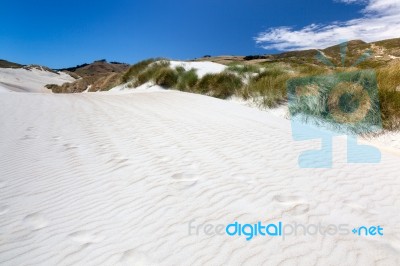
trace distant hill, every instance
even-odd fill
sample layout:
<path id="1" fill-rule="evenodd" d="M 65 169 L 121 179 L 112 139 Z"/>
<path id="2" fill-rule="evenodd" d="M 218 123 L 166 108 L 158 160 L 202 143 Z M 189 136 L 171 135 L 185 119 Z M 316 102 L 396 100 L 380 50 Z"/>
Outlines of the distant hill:
<path id="1" fill-rule="evenodd" d="M 22 68 L 24 65 L 19 64 L 0 59 L 0 68 Z"/>
<path id="2" fill-rule="evenodd" d="M 120 79 L 123 73 L 128 69 L 130 65 L 128 64 L 116 62 L 108 62 L 104 60 L 97 60 L 92 63 L 79 65 L 75 67 L 66 68 L 57 70 L 67 73 L 77 79 L 79 79 L 72 83 L 67 83 L 60 86 L 52 84 L 46 86 L 54 92 L 63 92 L 67 93 L 72 92 L 81 92 L 86 90 L 91 91 L 106 90 L 112 88 L 120 83 Z"/>
<path id="3" fill-rule="evenodd" d="M 99 74 L 116 73 L 120 73 L 125 71 L 129 68 L 129 64 L 122 63 L 116 62 L 110 62 L 110 63 L 103 59 L 103 60 L 94 61 L 93 63 L 87 64 L 87 63 L 73 67 L 61 69 L 57 69 L 60 71 L 69 72 L 71 72 L 81 77 L 94 76 Z"/>
<path id="4" fill-rule="evenodd" d="M 278 62 L 299 63 L 297 64 L 307 63 L 319 65 L 324 64 L 316 59 L 316 55 L 320 52 L 324 54 L 333 64 L 340 66 L 341 64 L 340 49 L 340 44 L 323 49 L 315 49 L 285 52 L 277 54 L 267 55 L 269 54 L 259 55 L 237 56 L 227 56 L 205 57 L 196 59 L 192 61 L 210 61 L 218 63 L 227 64 L 238 62 L 250 64 L 268 62 Z M 372 52 L 372 57 L 369 58 L 367 62 L 361 64 L 360 67 L 376 67 L 382 65 L 384 65 L 392 60 L 400 58 L 400 38 L 397 38 L 369 43 L 367 43 L 361 40 L 353 40 L 348 42 L 348 47 L 345 64 L 347 66 L 354 64 L 357 59 L 369 50 Z"/>
<path id="5" fill-rule="evenodd" d="M 56 69 L 55 74 L 59 71 L 64 72 L 78 80 L 71 83 L 66 83 L 62 85 L 49 84 L 47 87 L 55 92 L 81 92 L 86 90 L 90 91 L 107 90 L 122 83 L 121 78 L 131 65 L 117 62 L 108 62 L 104 59 L 95 61 L 92 63 L 87 63 L 68 68 Z M 316 59 L 317 54 L 321 54 L 336 66 L 341 66 L 340 45 L 335 45 L 324 49 L 314 49 L 284 52 L 277 54 L 264 54 L 258 55 L 236 56 L 229 55 L 221 56 L 211 56 L 209 55 L 189 61 L 209 61 L 227 65 L 234 63 L 247 64 L 265 64 L 277 62 L 287 63 L 291 65 L 309 65 L 322 66 L 325 64 Z M 345 66 L 352 66 L 366 51 L 372 51 L 372 56 L 367 60 L 359 64 L 359 68 L 375 68 L 389 64 L 393 60 L 400 59 L 400 38 L 392 39 L 368 43 L 361 40 L 353 40 L 348 42 L 345 62 Z M 48 68 L 41 66 L 27 66 L 11 62 L 4 60 L 0 60 L 0 68 L 27 68 L 38 67 L 47 71 L 53 71 Z"/>
<path id="6" fill-rule="evenodd" d="M 0 92 L 37 92 L 46 93 L 51 92 L 46 89 L 45 86 L 50 83 L 53 84 L 57 84 L 61 85 L 68 82 L 73 82 L 76 80 L 66 73 L 53 70 L 46 67 L 35 65 L 30 65 L 24 66 L 16 64 L 10 63 L 12 64 L 6 64 L 7 67 L 0 67 Z"/>

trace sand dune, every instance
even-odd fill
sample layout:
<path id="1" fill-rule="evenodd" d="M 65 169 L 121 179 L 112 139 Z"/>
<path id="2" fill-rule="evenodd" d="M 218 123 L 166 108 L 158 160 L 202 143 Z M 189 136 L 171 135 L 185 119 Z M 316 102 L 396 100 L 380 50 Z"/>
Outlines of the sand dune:
<path id="1" fill-rule="evenodd" d="M 400 182 L 398 171 L 399 156 L 383 151 L 381 164 L 347 164 L 344 141 L 340 138 L 335 139 L 333 169 L 300 169 L 296 161 L 300 152 L 319 145 L 318 141 L 297 142 L 292 140 L 289 121 L 264 112 L 213 98 L 174 91 L 153 91 L 148 93 L 113 94 L 95 93 L 63 95 L 47 94 L 5 93 L 0 98 L 0 265 L 240 265 L 400 265 L 400 251 Z M 384 227 L 385 235 L 380 237 L 347 235 L 321 236 L 291 236 L 286 239 L 267 237 L 256 237 L 250 241 L 238 236 L 232 237 L 225 235 L 210 236 L 203 233 L 189 235 L 187 223 L 192 220 L 195 226 L 204 223 L 227 224 L 237 221 L 244 223 L 263 221 L 290 223 L 322 224 L 379 225 Z"/>
<path id="2" fill-rule="evenodd" d="M 60 85 L 67 82 L 72 82 L 76 80 L 64 72 L 51 72 L 46 70 L 42 68 L 36 68 L 32 67 L 31 69 L 19 68 L 20 69 L 6 68 L 0 68 L 0 92 L 46 92 L 51 93 L 51 91 L 44 87 L 49 84 L 55 84 Z"/>
<path id="3" fill-rule="evenodd" d="M 192 69 L 195 69 L 197 74 L 200 78 L 207 74 L 214 74 L 219 73 L 226 69 L 226 66 L 222 64 L 211 62 L 206 61 L 204 62 L 194 62 L 174 61 L 170 61 L 170 65 L 173 69 L 179 66 L 183 67 L 186 71 L 188 71 Z"/>

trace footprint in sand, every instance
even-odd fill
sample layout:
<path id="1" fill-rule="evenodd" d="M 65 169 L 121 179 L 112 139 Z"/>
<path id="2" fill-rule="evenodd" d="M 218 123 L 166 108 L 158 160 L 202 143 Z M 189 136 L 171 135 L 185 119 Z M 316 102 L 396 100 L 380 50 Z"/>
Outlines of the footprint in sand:
<path id="1" fill-rule="evenodd" d="M 193 174 L 181 173 L 177 173 L 171 176 L 171 177 L 174 181 L 179 182 L 191 182 L 196 181 L 199 179 Z"/>
<path id="2" fill-rule="evenodd" d="M 115 164 L 123 164 L 130 161 L 128 160 L 130 159 L 124 158 L 116 158 L 113 160 Z"/>
<path id="3" fill-rule="evenodd" d="M 154 265 L 154 262 L 150 260 L 149 256 L 147 256 L 147 254 L 131 249 L 133 250 L 128 250 L 124 252 L 123 253 L 121 257 L 120 262 L 121 263 L 124 265 L 140 266 L 143 265 Z"/>
<path id="4" fill-rule="evenodd" d="M 172 161 L 172 159 L 168 156 L 158 156 L 157 159 L 159 162 L 163 163 Z"/>
<path id="5" fill-rule="evenodd" d="M 37 138 L 37 136 L 24 135 L 26 136 L 23 137 L 19 139 L 22 140 L 32 140 Z"/>
<path id="6" fill-rule="evenodd" d="M 1 189 L 6 187 L 6 183 L 5 182 L 0 180 L 0 189 Z"/>
<path id="7" fill-rule="evenodd" d="M 284 212 L 290 215 L 301 215 L 307 213 L 309 210 L 309 205 L 307 204 L 298 204 L 294 206 L 293 207 L 286 211 Z"/>
<path id="8" fill-rule="evenodd" d="M 301 201 L 301 198 L 297 196 L 291 196 L 281 195 L 277 195 L 273 197 L 272 200 L 277 202 L 284 203 L 290 203 L 297 202 Z"/>
<path id="9" fill-rule="evenodd" d="M 69 235 L 69 238 L 75 242 L 80 244 L 82 245 L 94 243 L 97 243 L 103 240 L 104 239 L 103 237 L 89 231 L 82 230 L 84 231 L 78 231 L 73 233 Z"/>
<path id="10" fill-rule="evenodd" d="M 377 214 L 378 212 L 375 208 L 375 204 L 371 202 L 372 203 L 364 204 L 366 205 L 359 204 L 349 200 L 344 200 L 346 201 L 343 201 L 344 206 L 349 207 L 352 211 L 353 212 L 360 214 L 366 214 L 364 213 L 373 214 Z"/>
<path id="11" fill-rule="evenodd" d="M 310 208 L 309 204 L 303 203 L 305 202 L 302 198 L 297 196 L 281 195 L 277 195 L 272 198 L 272 200 L 282 204 L 289 205 L 290 208 L 285 210 L 284 213 L 291 215 L 300 215 L 304 214 L 308 212 Z"/>
<path id="12" fill-rule="evenodd" d="M 23 220 L 23 221 L 25 225 L 33 230 L 38 230 L 46 227 L 49 225 L 49 221 L 40 213 L 39 212 L 31 214 L 30 214 L 26 216 Z"/>
<path id="13" fill-rule="evenodd" d="M 71 144 L 66 143 L 68 144 L 64 144 L 63 146 L 67 149 L 65 150 L 71 150 L 76 149 L 79 147 Z"/>
<path id="14" fill-rule="evenodd" d="M 235 173 L 231 175 L 231 178 L 240 182 L 250 184 L 255 183 L 255 179 L 249 174 L 239 173 Z"/>
<path id="15" fill-rule="evenodd" d="M 181 173 L 177 173 L 171 176 L 171 177 L 173 181 L 172 186 L 173 187 L 177 189 L 184 189 L 193 186 L 197 183 L 198 179 L 198 177 L 197 176 L 193 174 Z"/>

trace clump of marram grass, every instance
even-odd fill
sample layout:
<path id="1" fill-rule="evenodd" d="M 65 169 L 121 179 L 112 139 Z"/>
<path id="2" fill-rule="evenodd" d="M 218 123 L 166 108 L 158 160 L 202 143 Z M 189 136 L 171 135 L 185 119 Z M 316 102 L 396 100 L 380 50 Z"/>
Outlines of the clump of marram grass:
<path id="1" fill-rule="evenodd" d="M 283 67 L 277 65 L 273 65 L 271 66 L 266 68 L 255 77 L 255 79 L 260 79 L 264 77 L 271 77 L 275 78 L 279 76 L 284 75 L 288 73 L 288 70 L 283 68 Z"/>
<path id="2" fill-rule="evenodd" d="M 139 73 L 146 69 L 148 66 L 156 61 L 156 59 L 151 58 L 139 62 L 131 66 L 124 74 L 121 79 L 123 83 L 125 83 L 131 80 L 136 77 Z"/>
<path id="3" fill-rule="evenodd" d="M 177 71 L 172 69 L 169 67 L 165 67 L 158 69 L 155 75 L 154 80 L 155 84 L 167 88 L 171 88 L 175 86 L 177 84 L 178 80 L 178 73 Z"/>
<path id="4" fill-rule="evenodd" d="M 367 135 L 368 134 L 375 134 L 381 131 L 382 127 L 381 115 L 375 75 L 373 71 L 345 71 L 327 75 L 311 76 L 304 78 L 294 79 L 288 82 L 289 102 L 289 108 L 291 116 L 299 116 L 306 121 L 311 121 L 318 125 L 324 125 L 331 129 L 344 133 Z"/>
<path id="5" fill-rule="evenodd" d="M 162 61 L 157 61 L 152 63 L 135 77 L 133 79 L 133 87 L 137 87 L 145 83 L 150 81 L 154 81 L 159 71 L 164 68 L 169 67 L 170 63 L 171 62 L 164 60 L 160 60 Z"/>
<path id="6" fill-rule="evenodd" d="M 243 76 L 250 75 L 248 74 L 260 73 L 260 66 L 253 64 L 238 64 L 234 63 L 236 64 L 231 64 L 227 67 L 226 71 L 229 72 L 237 73 L 238 75 Z"/>
<path id="7" fill-rule="evenodd" d="M 247 98 L 252 98 L 255 103 L 261 107 L 273 108 L 285 102 L 287 98 L 286 83 L 291 77 L 288 73 L 282 73 L 278 74 L 274 71 L 275 72 L 265 73 L 251 79 L 248 84 L 246 89 L 243 92 L 243 96 Z"/>
<path id="8" fill-rule="evenodd" d="M 222 72 L 217 74 L 207 74 L 201 78 L 195 87 L 195 92 L 206 94 L 210 96 L 222 99 L 226 99 L 235 94 L 243 85 L 242 79 L 231 73 Z"/>
<path id="9" fill-rule="evenodd" d="M 243 85 L 242 79 L 234 75 L 227 73 L 221 73 L 216 75 L 215 79 L 216 85 L 212 91 L 212 96 L 218 98 L 225 99 L 230 97 L 236 93 L 238 89 L 240 89 Z"/>
<path id="10" fill-rule="evenodd" d="M 300 76 L 313 76 L 326 74 L 330 72 L 330 70 L 326 67 L 324 67 L 312 64 L 302 64 L 295 67 L 295 71 L 299 73 L 297 74 Z"/>
<path id="11" fill-rule="evenodd" d="M 186 71 L 184 67 L 182 66 L 176 66 L 175 70 L 179 73 L 177 74 L 181 74 L 185 72 Z"/>
<path id="12" fill-rule="evenodd" d="M 287 91 L 286 84 L 289 79 L 296 77 L 322 77 L 328 74 L 353 75 L 345 72 L 355 72 L 371 65 L 366 65 L 349 69 L 331 68 L 310 63 L 292 63 L 288 64 L 278 63 L 263 63 L 254 65 L 244 64 L 239 62 L 229 65 L 225 71 L 218 74 L 208 74 L 199 79 L 194 68 L 187 72 L 183 66 L 170 67 L 169 61 L 157 59 L 148 59 L 131 66 L 127 72 L 120 78 L 123 83 L 129 82 L 129 86 L 136 87 L 150 81 L 167 88 L 175 88 L 182 91 L 198 93 L 224 99 L 235 95 L 254 102 L 261 107 L 273 108 L 287 101 Z M 378 84 L 381 116 L 384 129 L 395 130 L 400 130 L 400 62 L 396 61 L 386 66 L 372 66 L 376 71 Z M 53 92 L 59 89 L 52 85 Z"/>
<path id="13" fill-rule="evenodd" d="M 180 71 L 177 69 L 176 69 L 178 73 L 179 76 L 177 85 L 177 89 L 183 91 L 192 91 L 198 81 L 198 77 L 195 69 L 192 69 L 188 71 Z"/>
<path id="14" fill-rule="evenodd" d="M 262 68 L 259 73 L 255 75 L 250 77 L 246 85 L 241 89 L 239 94 L 243 99 L 250 100 L 260 107 L 267 108 L 273 108 L 285 102 L 287 98 L 286 85 L 287 80 L 288 80 L 294 76 L 294 71 L 288 66 L 280 64 L 269 64 Z"/>
<path id="15" fill-rule="evenodd" d="M 215 83 L 215 74 L 206 74 L 199 80 L 194 88 L 193 92 L 204 94 L 207 94 L 212 88 Z"/>
<path id="16" fill-rule="evenodd" d="M 376 72 L 379 91 L 380 108 L 382 115 L 382 121 L 384 129 L 395 130 L 400 130 L 400 61 L 398 61 L 393 63 L 386 67 L 378 69 Z"/>

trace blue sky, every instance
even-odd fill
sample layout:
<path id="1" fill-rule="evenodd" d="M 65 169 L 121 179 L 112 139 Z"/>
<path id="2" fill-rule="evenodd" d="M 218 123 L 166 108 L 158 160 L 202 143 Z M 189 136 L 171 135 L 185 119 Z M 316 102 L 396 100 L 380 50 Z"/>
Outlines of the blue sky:
<path id="1" fill-rule="evenodd" d="M 166 57 L 174 59 L 190 59 L 207 55 L 243 55 L 273 53 L 279 50 L 287 50 L 293 47 L 307 48 L 315 44 L 301 45 L 304 33 L 313 34 L 327 29 L 323 28 L 341 21 L 347 22 L 362 16 L 368 1 L 393 1 L 391 0 L 363 0 L 359 3 L 344 3 L 358 0 L 309 0 L 305 1 L 285 0 L 230 0 L 213 0 L 191 1 L 169 0 L 130 1 L 126 0 L 99 1 L 54 1 L 46 0 L 28 1 L 14 0 L 2 2 L 0 10 L 0 58 L 15 62 L 26 64 L 34 63 L 56 68 L 67 67 L 99 59 L 132 63 L 150 57 Z M 295 44 L 290 45 L 291 38 L 298 38 Z M 347 36 L 338 36 L 335 43 Z M 318 24 L 320 28 L 308 28 Z"/>

